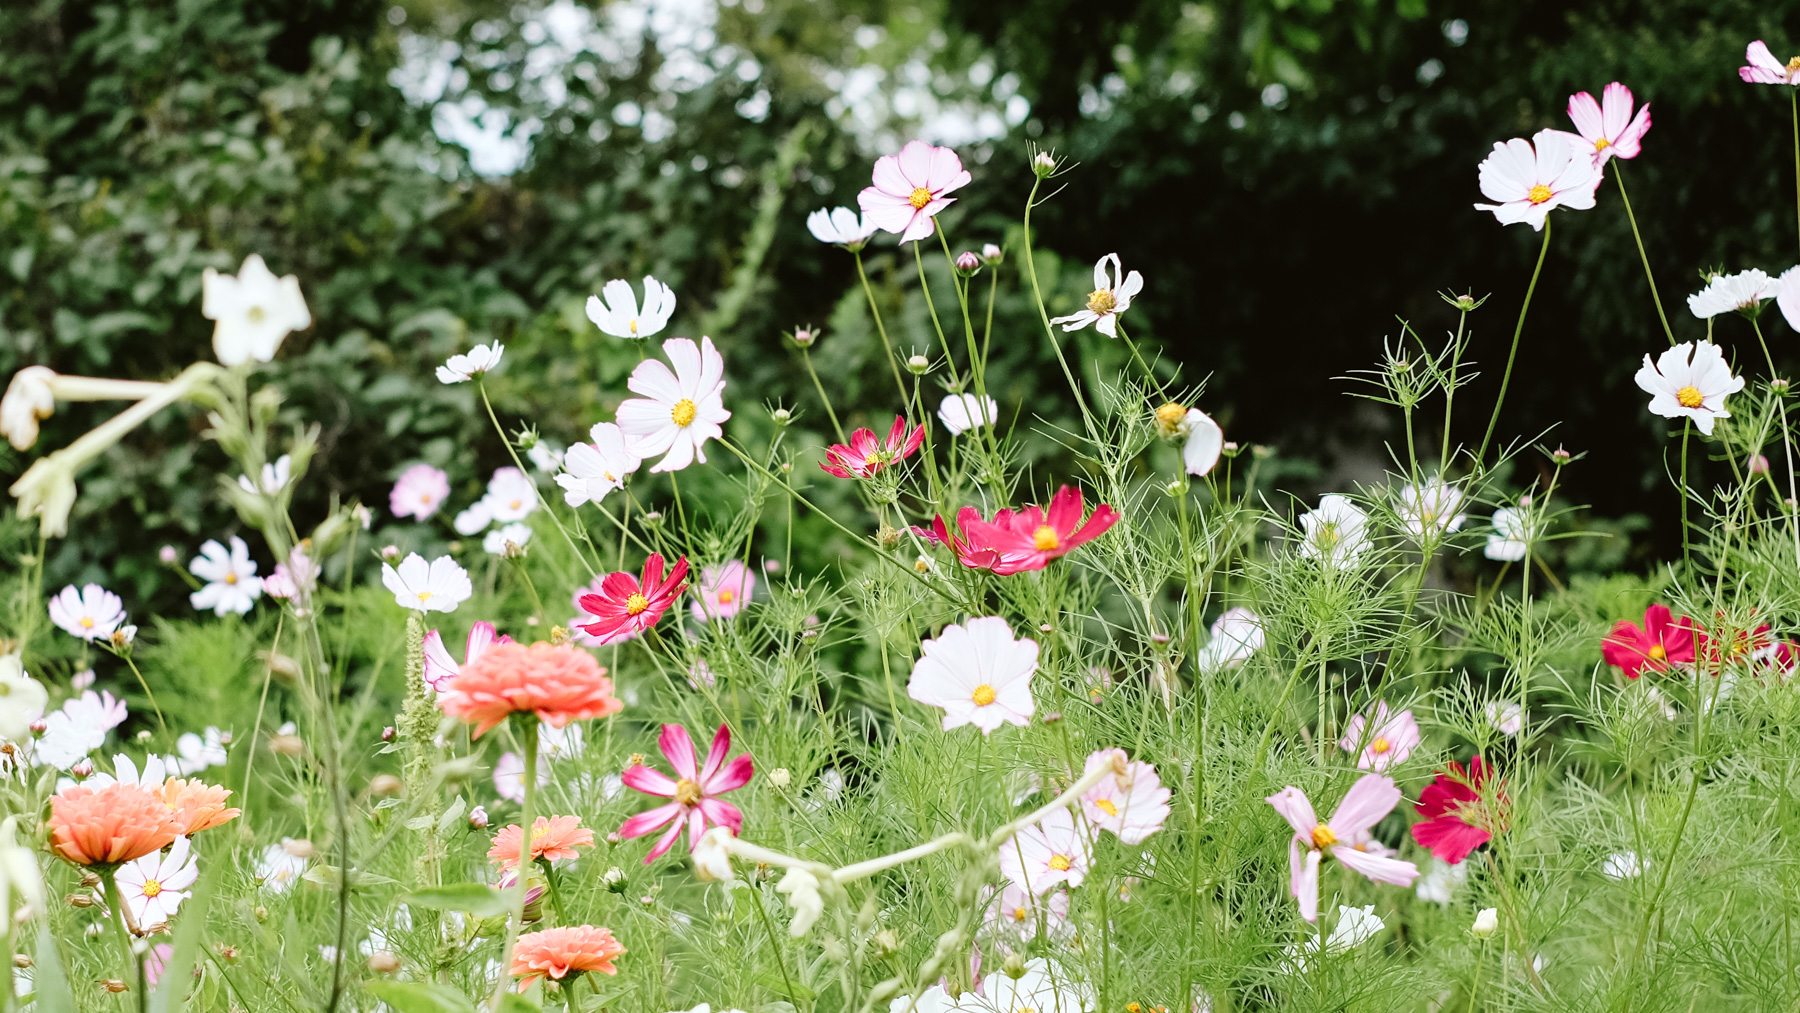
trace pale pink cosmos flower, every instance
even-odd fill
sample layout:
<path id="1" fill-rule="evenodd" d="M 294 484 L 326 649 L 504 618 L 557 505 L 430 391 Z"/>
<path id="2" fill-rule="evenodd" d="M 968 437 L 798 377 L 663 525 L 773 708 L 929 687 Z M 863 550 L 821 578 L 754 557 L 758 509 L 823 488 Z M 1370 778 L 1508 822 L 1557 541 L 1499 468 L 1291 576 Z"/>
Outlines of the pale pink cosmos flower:
<path id="1" fill-rule="evenodd" d="M 1800 86 L 1800 57 L 1794 57 L 1784 64 L 1775 58 L 1763 40 L 1757 40 L 1747 45 L 1746 56 L 1747 65 L 1739 68 L 1740 78 L 1746 83 L 1758 83 L 1780 85 Z"/>
<path id="2" fill-rule="evenodd" d="M 78 592 L 73 585 L 67 586 L 49 601 L 48 615 L 56 626 L 73 636 L 88 641 L 108 638 L 125 621 L 126 615 L 121 598 L 97 584 L 89 583 Z"/>
<path id="3" fill-rule="evenodd" d="M 1088 775 L 1100 769 L 1113 767 L 1115 758 L 1125 764 L 1126 773 L 1102 778 L 1080 797 L 1081 813 L 1096 826 L 1117 836 L 1125 844 L 1136 845 L 1161 828 L 1171 813 L 1169 802 L 1171 791 L 1162 784 L 1154 766 L 1141 761 L 1128 761 L 1123 750 L 1114 748 L 1096 751 L 1087 758 L 1083 774 Z"/>
<path id="4" fill-rule="evenodd" d="M 1401 801 L 1401 794 L 1391 777 L 1367 773 L 1354 784 L 1328 822 L 1320 822 L 1304 792 L 1291 785 L 1266 799 L 1295 831 L 1290 840 L 1290 892 L 1298 902 L 1301 915 L 1308 922 L 1317 921 L 1320 862 L 1327 853 L 1352 870 L 1373 881 L 1408 887 L 1419 874 L 1414 864 L 1371 853 L 1367 833 Z"/>
<path id="5" fill-rule="evenodd" d="M 750 600 L 756 585 L 756 578 L 740 560 L 729 560 L 721 566 L 710 566 L 703 568 L 690 607 L 696 621 L 706 622 L 713 618 L 728 619 L 735 617 Z"/>
<path id="6" fill-rule="evenodd" d="M 1421 741 L 1421 734 L 1410 708 L 1392 716 L 1385 702 L 1378 700 L 1368 714 L 1356 714 L 1349 721 L 1339 747 L 1346 752 L 1357 753 L 1357 765 L 1359 769 L 1383 772 L 1405 760 Z"/>
<path id="7" fill-rule="evenodd" d="M 1030 682 L 1037 669 L 1039 646 L 1033 639 L 1015 639 L 1005 618 L 983 617 L 969 620 L 965 625 L 947 625 L 938 638 L 924 640 L 921 654 L 912 671 L 907 690 L 911 699 L 945 710 L 942 727 L 946 730 L 972 723 L 986 735 L 1004 723 L 1026 726 L 1036 710 Z"/>
<path id="8" fill-rule="evenodd" d="M 1070 897 L 1066 891 L 1057 891 L 1042 899 L 1014 883 L 1008 881 L 996 895 L 988 911 L 987 923 L 996 935 L 1022 942 L 1029 942 L 1037 936 L 1041 920 L 1050 938 L 1065 939 L 1073 935 L 1073 926 L 1069 921 Z"/>
<path id="9" fill-rule="evenodd" d="M 723 359 L 709 337 L 703 337 L 701 346 L 685 338 L 672 338 L 662 346 L 674 369 L 655 359 L 645 359 L 633 372 L 627 387 L 642 397 L 625 400 L 615 415 L 628 452 L 642 459 L 659 454 L 665 455 L 649 472 L 655 473 L 680 471 L 696 460 L 706 464 L 703 443 L 722 436 L 721 424 L 732 416 L 723 406 L 722 393 L 725 386 Z"/>
<path id="10" fill-rule="evenodd" d="M 1022 829 L 1011 839 L 1000 846 L 999 857 L 1001 872 L 1009 881 L 1032 895 L 1041 895 L 1061 882 L 1072 888 L 1081 886 L 1089 867 L 1092 830 L 1084 821 L 1078 821 L 1067 808 L 1060 808 L 1048 814 L 1035 825 Z"/>
<path id="11" fill-rule="evenodd" d="M 1475 209 L 1492 212 L 1502 225 L 1526 223 L 1541 232 L 1549 211 L 1555 208 L 1590 209 L 1595 206 L 1595 193 L 1602 179 L 1600 169 L 1567 133 L 1549 129 L 1538 132 L 1530 142 L 1520 138 L 1497 144 L 1479 167 L 1479 182 L 1482 193 L 1496 204 L 1474 204 Z"/>
<path id="12" fill-rule="evenodd" d="M 423 641 L 424 669 L 424 680 L 433 692 L 441 692 L 448 683 L 458 675 L 463 665 L 473 663 L 493 645 L 514 642 L 510 636 L 497 634 L 496 626 L 486 621 L 477 621 L 466 638 L 464 662 L 458 663 L 448 651 L 440 631 L 433 629 L 426 634 Z"/>
<path id="13" fill-rule="evenodd" d="M 1596 165 L 1614 157 L 1631 160 L 1639 154 L 1642 137 L 1651 126 L 1650 109 L 1648 102 L 1633 114 L 1634 96 L 1630 89 L 1622 83 L 1612 82 L 1603 90 L 1603 101 L 1598 101 L 1589 93 L 1584 91 L 1569 97 L 1568 113 L 1576 128 L 1576 134 L 1591 150 Z"/>
<path id="14" fill-rule="evenodd" d="M 897 155 L 880 157 L 874 165 L 871 186 L 860 192 L 858 201 L 864 216 L 863 221 L 891 233 L 899 233 L 902 242 L 924 239 L 935 233 L 934 216 L 955 200 L 945 195 L 971 182 L 971 178 L 954 151 L 915 140 L 905 145 Z"/>
<path id="15" fill-rule="evenodd" d="M 436 512 L 451 492 L 447 473 L 424 462 L 410 466 L 400 474 L 390 494 L 390 510 L 395 517 L 412 517 L 422 522 Z"/>

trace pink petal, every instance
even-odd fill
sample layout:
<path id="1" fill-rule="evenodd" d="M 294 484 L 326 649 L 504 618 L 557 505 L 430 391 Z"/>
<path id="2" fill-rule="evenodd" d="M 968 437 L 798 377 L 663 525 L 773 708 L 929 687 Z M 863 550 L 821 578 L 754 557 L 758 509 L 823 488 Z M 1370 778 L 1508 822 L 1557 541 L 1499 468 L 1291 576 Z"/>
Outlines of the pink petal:
<path id="1" fill-rule="evenodd" d="M 722 723 L 716 732 L 707 757 L 696 780 L 704 786 L 708 784 L 724 760 L 730 749 L 731 737 L 728 725 Z"/>
<path id="2" fill-rule="evenodd" d="M 1316 815 L 1306 795 L 1299 788 L 1289 785 L 1276 794 L 1266 797 L 1266 801 L 1285 819 L 1301 838 L 1309 838 L 1318 825 Z"/>
<path id="3" fill-rule="evenodd" d="M 936 147 L 919 140 L 913 140 L 903 146 L 897 157 L 897 168 L 906 181 L 910 188 L 923 187 L 930 189 L 931 174 Z"/>
<path id="4" fill-rule="evenodd" d="M 647 864 L 668 852 L 684 827 L 684 821 L 676 818 L 670 825 L 668 829 L 646 856 L 643 864 Z"/>
<path id="5" fill-rule="evenodd" d="M 659 740 L 659 749 L 681 778 L 697 781 L 697 771 L 695 765 L 695 751 L 690 737 L 683 726 L 672 724 L 663 724 Z"/>
<path id="6" fill-rule="evenodd" d="M 714 798 L 703 798 L 699 804 L 699 810 L 716 825 L 727 827 L 736 835 L 741 829 L 743 820 L 742 812 L 732 804 Z"/>
<path id="7" fill-rule="evenodd" d="M 1335 811 L 1329 822 L 1332 831 L 1341 839 L 1350 839 L 1370 829 L 1394 809 L 1401 799 L 1401 793 L 1391 778 L 1375 774 L 1368 774 L 1358 779 Z"/>
<path id="8" fill-rule="evenodd" d="M 1634 98 L 1629 88 L 1619 82 L 1611 82 L 1605 89 L 1603 95 L 1603 136 L 1610 141 L 1616 141 L 1630 120 L 1634 104 Z"/>
<path id="9" fill-rule="evenodd" d="M 1373 881 L 1409 887 L 1420 872 L 1413 863 L 1366 853 L 1347 845 L 1341 845 L 1331 849 L 1332 856 L 1346 866 Z"/>
<path id="10" fill-rule="evenodd" d="M 685 807 L 678 803 L 672 802 L 637 814 L 629 818 L 622 824 L 617 832 L 623 838 L 636 838 L 644 835 L 680 816 Z"/>
<path id="11" fill-rule="evenodd" d="M 692 852 L 697 846 L 698 841 L 706 829 L 704 815 L 698 807 L 690 811 L 687 821 L 689 844 L 689 851 Z"/>
<path id="12" fill-rule="evenodd" d="M 1579 135 L 1590 144 L 1605 136 L 1604 119 L 1600 105 L 1590 93 L 1583 91 L 1570 97 L 1567 112 Z"/>
<path id="13" fill-rule="evenodd" d="M 703 783 L 703 790 L 710 795 L 716 795 L 731 791 L 741 787 L 751 779 L 753 772 L 753 763 L 750 755 L 746 753 L 736 758 Z"/>
<path id="14" fill-rule="evenodd" d="M 877 159 L 872 170 L 872 189 L 887 196 L 905 199 L 915 186 L 906 176 L 901 167 L 899 158 L 895 156 L 884 156 Z M 863 209 L 868 210 L 865 203 Z"/>
<path id="15" fill-rule="evenodd" d="M 1318 889 L 1319 871 L 1322 855 L 1320 851 L 1309 850 L 1306 854 L 1298 877 L 1292 885 L 1293 892 L 1298 902 L 1301 916 L 1308 922 L 1316 922 L 1318 914 Z"/>
<path id="16" fill-rule="evenodd" d="M 674 797 L 677 785 L 673 779 L 652 768 L 637 763 L 623 771 L 620 776 L 625 785 L 644 793 L 665 797 Z"/>

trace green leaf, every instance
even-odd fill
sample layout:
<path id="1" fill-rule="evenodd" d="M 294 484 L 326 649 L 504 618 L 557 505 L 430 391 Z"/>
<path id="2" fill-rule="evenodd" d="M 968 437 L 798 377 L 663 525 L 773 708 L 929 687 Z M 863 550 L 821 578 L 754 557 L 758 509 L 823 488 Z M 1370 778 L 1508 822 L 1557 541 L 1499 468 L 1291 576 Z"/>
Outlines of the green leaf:
<path id="1" fill-rule="evenodd" d="M 431 983 L 414 983 L 382 980 L 368 983 L 365 987 L 369 994 L 387 1004 L 399 1013 L 475 1013 L 475 1005 L 469 998 L 447 986 Z"/>
<path id="2" fill-rule="evenodd" d="M 37 1013 L 77 1013 L 77 1004 L 61 964 L 55 938 L 47 922 L 41 927 L 35 952 L 34 999 Z"/>
<path id="3" fill-rule="evenodd" d="M 492 917 L 511 910 L 511 903 L 508 895 L 490 886 L 477 883 L 460 883 L 415 891 L 407 896 L 406 903 L 431 909 L 467 912 L 478 918 Z"/>
<path id="4" fill-rule="evenodd" d="M 504 994 L 498 1008 L 498 1013 L 541 1013 L 542 1008 L 538 1000 L 541 994 L 541 989 L 533 988 L 528 996 L 509 991 Z"/>

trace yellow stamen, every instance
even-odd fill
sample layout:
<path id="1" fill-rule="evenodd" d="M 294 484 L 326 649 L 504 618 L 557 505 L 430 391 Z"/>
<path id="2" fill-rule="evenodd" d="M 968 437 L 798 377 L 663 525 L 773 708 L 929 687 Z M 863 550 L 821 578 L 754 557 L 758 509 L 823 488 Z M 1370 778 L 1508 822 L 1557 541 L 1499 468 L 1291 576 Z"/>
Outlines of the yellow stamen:
<path id="1" fill-rule="evenodd" d="M 1789 74 L 1800 72 L 1800 55 L 1789 60 L 1785 68 Z"/>
<path id="2" fill-rule="evenodd" d="M 638 592 L 632 592 L 626 600 L 626 610 L 628 615 L 637 615 L 645 611 L 649 606 L 649 602 L 646 596 Z"/>
<path id="3" fill-rule="evenodd" d="M 1068 871 L 1071 867 L 1072 863 L 1069 856 L 1058 854 L 1053 854 L 1048 861 L 1048 866 L 1051 870 L 1060 871 Z"/>
<path id="4" fill-rule="evenodd" d="M 1704 397 L 1700 390 L 1692 385 L 1680 387 L 1676 393 L 1676 399 L 1681 407 L 1690 409 L 1700 407 L 1703 403 Z"/>
<path id="5" fill-rule="evenodd" d="M 1095 314 L 1102 315 L 1112 312 L 1117 307 L 1117 301 L 1111 290 L 1099 289 L 1091 292 L 1086 304 L 1088 309 Z"/>
<path id="6" fill-rule="evenodd" d="M 684 778 L 679 780 L 676 786 L 674 797 L 677 802 L 685 806 L 694 806 L 704 797 L 701 787 L 694 781 Z"/>
<path id="7" fill-rule="evenodd" d="M 92 629 L 95 625 L 95 621 L 90 617 L 84 617 L 79 620 L 79 624 L 85 629 Z"/>
<path id="8" fill-rule="evenodd" d="M 1033 538 L 1035 548 L 1042 551 L 1056 550 L 1060 545 L 1060 537 L 1056 529 L 1048 525 L 1041 525 L 1034 531 Z"/>
<path id="9" fill-rule="evenodd" d="M 1340 537 L 1336 530 L 1337 526 L 1334 522 L 1323 522 L 1315 533 L 1315 541 L 1322 549 L 1330 549 L 1338 543 Z"/>
<path id="10" fill-rule="evenodd" d="M 1607 139 L 1603 137 L 1595 141 L 1595 151 L 1602 151 L 1611 146 L 1611 142 Z"/>
<path id="11" fill-rule="evenodd" d="M 434 596 L 434 592 L 427 590 L 423 591 L 417 592 L 417 598 L 422 604 Z"/>
<path id="12" fill-rule="evenodd" d="M 238 581 L 238 576 L 234 573 L 227 573 L 224 578 L 224 582 L 230 585 L 235 585 Z"/>
<path id="13" fill-rule="evenodd" d="M 246 319 L 251 325 L 259 326 L 265 322 L 267 313 L 261 305 L 253 305 L 246 312 Z"/>
<path id="14" fill-rule="evenodd" d="M 147 898 L 155 898 L 163 891 L 163 887 L 159 880 L 149 879 L 144 884 L 142 890 L 143 896 Z"/>
<path id="15" fill-rule="evenodd" d="M 1647 653 L 1650 659 L 1658 661 L 1666 660 L 1667 656 L 1667 652 L 1663 645 L 1659 644 L 1654 644 L 1649 649 Z"/>
<path id="16" fill-rule="evenodd" d="M 1538 184 L 1531 187 L 1528 193 L 1528 201 L 1534 205 L 1541 204 L 1551 199 L 1553 195 L 1552 189 L 1543 184 Z"/>
<path id="17" fill-rule="evenodd" d="M 1026 921 L 1029 917 L 1029 913 L 1027 908 L 1022 906 L 1015 908 L 1013 915 L 1016 921 Z"/>
<path id="18" fill-rule="evenodd" d="M 1371 744 L 1370 749 L 1377 754 L 1384 754 L 1392 748 L 1392 745 L 1388 739 L 1384 737 L 1377 737 Z"/>
<path id="19" fill-rule="evenodd" d="M 916 210 L 924 209 L 933 199 L 930 191 L 922 187 L 915 187 L 909 196 L 908 203 Z"/>
<path id="20" fill-rule="evenodd" d="M 729 589 L 718 592 L 718 599 L 721 604 L 731 604 L 735 599 L 735 593 Z"/>
<path id="21" fill-rule="evenodd" d="M 628 324 L 628 328 L 632 334 L 635 335 L 638 333 L 638 323 L 637 318 L 633 317 Z"/>
<path id="22" fill-rule="evenodd" d="M 1315 848 L 1324 849 L 1336 844 L 1338 839 L 1335 833 L 1328 825 L 1321 823 L 1315 827 L 1311 835 L 1311 839 Z"/>
<path id="23" fill-rule="evenodd" d="M 973 692 L 971 699 L 977 706 L 986 706 L 992 704 L 996 698 L 996 690 L 989 684 L 984 683 L 977 686 Z"/>
<path id="24" fill-rule="evenodd" d="M 1095 807 L 1101 810 L 1109 816 L 1114 817 L 1118 816 L 1118 810 L 1115 804 L 1109 799 L 1099 799 L 1094 802 Z"/>
<path id="25" fill-rule="evenodd" d="M 685 428 L 693 423 L 697 415 L 697 406 L 691 399 L 683 398 L 676 402 L 671 411 L 671 418 L 677 426 Z"/>

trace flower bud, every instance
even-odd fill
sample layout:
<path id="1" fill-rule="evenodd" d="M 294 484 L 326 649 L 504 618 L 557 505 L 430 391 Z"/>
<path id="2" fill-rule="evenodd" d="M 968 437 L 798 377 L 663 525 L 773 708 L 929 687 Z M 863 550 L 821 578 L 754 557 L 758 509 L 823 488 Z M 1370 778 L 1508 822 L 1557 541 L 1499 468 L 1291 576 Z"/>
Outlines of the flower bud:
<path id="1" fill-rule="evenodd" d="M 382 731 L 380 737 L 382 742 L 391 742 L 395 740 L 397 733 L 395 726 L 386 726 Z"/>
<path id="2" fill-rule="evenodd" d="M 1485 939 L 1491 936 L 1497 930 L 1498 924 L 1497 912 L 1495 908 L 1489 907 L 1481 910 L 1477 915 L 1471 928 L 1472 934 L 1478 938 Z"/>
<path id="3" fill-rule="evenodd" d="M 1454 302 L 1455 306 L 1461 311 L 1468 312 L 1476 308 L 1477 304 L 1477 300 L 1473 297 L 1472 293 L 1464 293 L 1456 296 Z"/>
<path id="4" fill-rule="evenodd" d="M 642 515 L 642 521 L 646 524 L 653 526 L 660 524 L 663 516 L 660 511 L 648 511 Z"/>
<path id="5" fill-rule="evenodd" d="M 26 954 L 22 953 L 16 953 L 13 958 L 14 966 L 21 969 L 30 969 L 33 965 L 33 959 Z"/>
<path id="6" fill-rule="evenodd" d="M 398 559 L 400 555 L 400 551 L 397 545 L 389 544 L 380 549 L 381 558 L 385 561 L 392 561 Z"/>
<path id="7" fill-rule="evenodd" d="M 470 828 L 476 830 L 485 829 L 489 824 L 489 817 L 484 807 L 479 805 L 470 811 L 467 818 Z"/>
<path id="8" fill-rule="evenodd" d="M 1042 723 L 1046 725 L 1054 725 L 1059 723 L 1064 719 L 1064 715 L 1059 711 L 1052 711 L 1044 714 L 1041 719 Z"/>
<path id="9" fill-rule="evenodd" d="M 627 874 L 619 867 L 611 867 L 601 877 L 602 885 L 610 892 L 616 894 L 622 894 L 628 886 Z"/>
<path id="10" fill-rule="evenodd" d="M 178 564 L 179 558 L 178 550 L 172 545 L 164 545 L 159 551 L 159 559 L 165 565 L 173 566 Z"/>
<path id="11" fill-rule="evenodd" d="M 970 251 L 964 251 L 955 258 L 955 266 L 958 271 L 966 275 L 971 275 L 979 271 L 983 263 L 980 257 Z"/>
<path id="12" fill-rule="evenodd" d="M 273 736 L 269 742 L 270 750 L 280 755 L 291 757 L 299 757 L 304 750 L 304 743 L 298 736 L 287 734 Z"/>
<path id="13" fill-rule="evenodd" d="M 1151 634 L 1151 639 L 1153 643 L 1160 645 L 1166 645 L 1172 640 L 1171 635 L 1165 632 L 1158 631 Z"/>
<path id="14" fill-rule="evenodd" d="M 99 983 L 103 989 L 109 993 L 116 994 L 120 994 L 129 990 L 129 986 L 123 980 L 117 979 L 102 979 Z"/>
<path id="15" fill-rule="evenodd" d="M 796 329 L 792 335 L 793 342 L 800 348 L 810 348 L 817 340 L 819 333 L 809 325 Z"/>
<path id="16" fill-rule="evenodd" d="M 218 954 L 220 958 L 228 963 L 235 963 L 239 956 L 239 951 L 237 947 L 224 944 L 220 944 L 217 949 Z"/>
<path id="17" fill-rule="evenodd" d="M 1550 454 L 1552 462 L 1558 466 L 1564 465 L 1568 463 L 1572 460 L 1572 454 L 1560 446 Z"/>
<path id="18" fill-rule="evenodd" d="M 776 408 L 771 413 L 771 418 L 784 426 L 791 423 L 792 419 L 792 415 L 790 410 L 785 408 Z"/>
<path id="19" fill-rule="evenodd" d="M 1751 475 L 1762 476 L 1770 474 L 1770 465 L 1766 456 L 1759 454 L 1752 454 L 1747 463 L 1747 470 Z"/>
<path id="20" fill-rule="evenodd" d="M 1056 171 L 1056 159 L 1048 152 L 1040 151 L 1033 158 L 1031 162 L 1032 171 L 1040 179 L 1047 178 Z"/>
<path id="21" fill-rule="evenodd" d="M 380 796 L 391 796 L 399 793 L 403 789 L 403 784 L 400 778 L 391 774 L 383 774 L 377 776 L 370 781 L 369 787 L 372 794 Z"/>
<path id="22" fill-rule="evenodd" d="M 30 722 L 28 726 L 30 732 L 34 738 L 41 738 L 47 731 L 47 722 L 40 718 Z"/>
<path id="23" fill-rule="evenodd" d="M 80 781 L 92 776 L 95 770 L 94 766 L 90 759 L 84 758 L 69 768 L 69 772 L 76 780 Z"/>
<path id="24" fill-rule="evenodd" d="M 925 355 L 915 354 L 908 358 L 906 365 L 908 371 L 917 376 L 923 375 L 930 370 L 930 361 Z"/>
<path id="25" fill-rule="evenodd" d="M 763 565 L 765 573 L 772 575 L 781 571 L 781 565 L 780 561 L 773 559 L 766 559 Z"/>
<path id="26" fill-rule="evenodd" d="M 388 975 L 396 973 L 400 968 L 400 961 L 394 954 L 384 951 L 379 951 L 370 955 L 367 961 L 367 966 L 371 972 L 381 975 Z"/>
<path id="27" fill-rule="evenodd" d="M 369 507 L 359 504 L 351 512 L 352 519 L 356 521 L 363 530 L 369 530 L 372 524 L 373 512 Z"/>
<path id="28" fill-rule="evenodd" d="M 873 936 L 874 954 L 878 959 L 887 959 L 898 953 L 900 948 L 900 942 L 896 931 L 892 929 L 882 929 Z"/>
<path id="29" fill-rule="evenodd" d="M 1170 481 L 1167 485 L 1164 490 L 1167 495 L 1171 497 L 1178 497 L 1184 494 L 1188 488 L 1188 483 L 1179 477 Z"/>
<path id="30" fill-rule="evenodd" d="M 265 906 L 259 905 L 253 909 L 253 915 L 258 922 L 265 922 L 269 916 L 269 911 Z"/>
<path id="31" fill-rule="evenodd" d="M 81 877 L 79 882 L 82 887 L 88 889 L 94 889 L 100 887 L 103 881 L 98 874 L 91 872 L 85 872 Z"/>
<path id="32" fill-rule="evenodd" d="M 767 780 L 770 785 L 778 789 L 786 789 L 791 782 L 791 772 L 785 767 L 772 769 L 767 776 Z"/>
<path id="33" fill-rule="evenodd" d="M 1009 953 L 1002 966 L 1002 972 L 1015 981 L 1023 977 L 1026 971 L 1026 965 L 1023 956 L 1016 952 Z"/>
<path id="34" fill-rule="evenodd" d="M 1782 378 L 1776 378 L 1769 381 L 1769 386 L 1772 391 L 1778 394 L 1786 394 L 1790 389 L 1790 381 Z"/>
<path id="35" fill-rule="evenodd" d="M 900 543 L 901 535 L 898 529 L 884 523 L 878 531 L 876 537 L 878 544 L 885 549 L 893 549 Z"/>
<path id="36" fill-rule="evenodd" d="M 83 893 L 72 893 L 66 896 L 66 902 L 69 906 L 81 909 L 89 908 L 94 906 L 95 902 L 91 894 Z"/>
<path id="37" fill-rule="evenodd" d="M 1054 630 L 1053 624 L 1047 623 L 1042 623 L 1038 628 L 1041 633 L 1046 634 L 1051 634 Z"/>
<path id="38" fill-rule="evenodd" d="M 312 858 L 316 852 L 315 845 L 309 839 L 299 838 L 283 838 L 281 844 L 283 851 L 293 857 L 304 860 Z"/>
<path id="39" fill-rule="evenodd" d="M 1000 246 L 990 243 L 984 245 L 981 252 L 981 259 L 989 266 L 998 266 L 1003 260 L 1003 252 Z"/>

